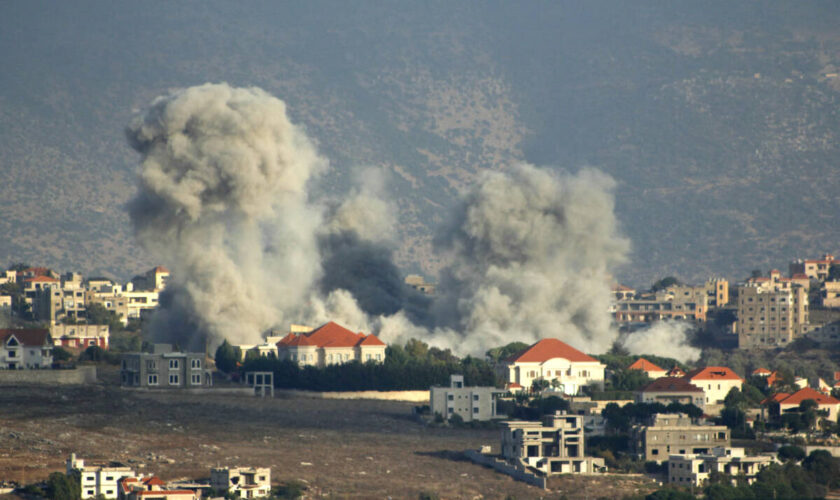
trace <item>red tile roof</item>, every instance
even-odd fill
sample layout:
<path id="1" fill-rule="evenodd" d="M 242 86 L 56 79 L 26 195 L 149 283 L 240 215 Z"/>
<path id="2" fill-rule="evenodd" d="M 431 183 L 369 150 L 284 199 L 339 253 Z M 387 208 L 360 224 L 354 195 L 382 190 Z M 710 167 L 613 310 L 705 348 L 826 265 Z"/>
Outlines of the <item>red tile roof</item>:
<path id="1" fill-rule="evenodd" d="M 371 346 L 385 346 L 386 344 L 379 339 L 375 335 L 371 334 L 364 337 L 364 339 L 359 342 L 358 345 Z"/>
<path id="2" fill-rule="evenodd" d="M 662 377 L 643 387 L 639 392 L 696 392 L 703 393 L 704 391 L 684 378 L 674 377 Z"/>
<path id="3" fill-rule="evenodd" d="M 733 371 L 727 367 L 709 366 L 711 367 L 699 368 L 691 371 L 686 374 L 685 377 L 691 380 L 744 380 Z"/>
<path id="4" fill-rule="evenodd" d="M 24 282 L 49 282 L 53 283 L 61 281 L 59 280 L 51 277 L 38 275 L 40 276 L 38 276 L 30 277 L 25 279 Z"/>
<path id="5" fill-rule="evenodd" d="M 662 372 L 666 371 L 653 363 L 643 358 L 639 358 L 639 359 L 629 366 L 628 369 L 638 370 L 647 371 L 645 372 L 654 371 L 662 371 Z"/>
<path id="6" fill-rule="evenodd" d="M 776 393 L 766 398 L 759 403 L 763 405 L 768 404 L 774 402 L 780 402 L 791 395 L 787 393 Z"/>
<path id="7" fill-rule="evenodd" d="M 796 273 L 791 276 L 791 279 L 798 280 L 805 280 L 809 279 L 808 275 L 804 273 Z"/>
<path id="8" fill-rule="evenodd" d="M 142 479 L 142 483 L 149 486 L 165 486 L 165 484 L 161 479 L 156 476 L 152 476 Z"/>
<path id="9" fill-rule="evenodd" d="M 170 272 L 166 267 L 162 266 L 158 266 L 153 269 L 153 271 L 156 273 L 170 273 Z"/>
<path id="10" fill-rule="evenodd" d="M 282 344 L 288 346 L 317 346 L 317 343 L 313 341 L 304 335 L 297 335 Z"/>
<path id="11" fill-rule="evenodd" d="M 666 374 L 666 376 L 673 377 L 683 377 L 685 376 L 685 372 L 676 365 L 670 369 Z"/>
<path id="12" fill-rule="evenodd" d="M 191 495 L 195 495 L 195 492 L 191 490 L 157 490 L 155 491 L 140 491 L 135 493 L 136 495 L 141 496 L 154 496 L 177 495 L 184 495 L 188 494 Z"/>
<path id="13" fill-rule="evenodd" d="M 523 351 L 508 358 L 505 361 L 514 363 L 519 362 L 544 362 L 551 359 L 560 358 L 566 359 L 573 362 L 597 362 L 597 360 L 574 348 L 557 339 L 544 339 L 539 341 Z"/>
<path id="14" fill-rule="evenodd" d="M 765 368 L 761 367 L 756 369 L 752 372 L 752 375 L 769 375 L 773 372 Z"/>
<path id="15" fill-rule="evenodd" d="M 8 341 L 9 337 L 13 335 L 22 345 L 27 346 L 40 347 L 46 345 L 52 346 L 53 341 L 48 329 L 0 329 L 0 343 L 4 344 Z"/>
<path id="16" fill-rule="evenodd" d="M 805 387 L 778 402 L 783 405 L 797 405 L 806 400 L 811 399 L 817 402 L 818 406 L 829 405 L 840 405 L 840 401 L 830 396 L 824 394 L 809 387 Z"/>
<path id="17" fill-rule="evenodd" d="M 295 334 L 291 333 L 281 339 L 277 344 L 279 346 L 289 346 L 308 345 L 326 348 L 344 348 L 360 346 L 384 346 L 385 344 L 373 334 L 366 335 L 362 333 L 355 333 L 348 329 L 339 325 L 334 322 L 330 322 L 308 333 Z"/>

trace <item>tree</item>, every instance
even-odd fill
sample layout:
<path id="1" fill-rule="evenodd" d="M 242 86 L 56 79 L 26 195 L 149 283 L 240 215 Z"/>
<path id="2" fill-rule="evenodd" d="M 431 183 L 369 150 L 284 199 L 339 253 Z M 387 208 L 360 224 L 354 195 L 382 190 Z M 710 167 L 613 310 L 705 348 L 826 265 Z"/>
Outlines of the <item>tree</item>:
<path id="1" fill-rule="evenodd" d="M 236 363 L 239 361 L 240 357 L 239 349 L 231 345 L 225 340 L 217 349 L 215 355 L 216 367 L 223 372 L 230 373 L 236 369 Z"/>
<path id="2" fill-rule="evenodd" d="M 651 291 L 656 292 L 667 288 L 672 286 L 681 284 L 680 280 L 673 276 L 667 276 L 655 282 L 651 287 Z"/>
<path id="3" fill-rule="evenodd" d="M 550 386 L 550 381 L 543 379 L 533 379 L 531 387 L 531 393 L 537 393 L 541 392 L 546 389 Z"/>
<path id="4" fill-rule="evenodd" d="M 778 452 L 778 456 L 779 460 L 783 461 L 787 461 L 792 460 L 798 462 L 806 457 L 806 453 L 801 447 L 793 445 L 786 445 L 779 448 Z"/>
<path id="5" fill-rule="evenodd" d="M 827 281 L 840 281 L 840 264 L 832 264 L 829 269 L 827 277 Z"/>
<path id="6" fill-rule="evenodd" d="M 521 342 L 512 342 L 504 346 L 492 348 L 486 352 L 486 357 L 494 362 L 498 362 L 522 351 L 529 347 L 528 344 Z"/>
<path id="7" fill-rule="evenodd" d="M 819 484 L 832 488 L 840 487 L 840 460 L 833 457 L 827 450 L 814 450 L 808 457 L 804 459 L 802 465 L 804 469 L 812 473 L 815 481 Z"/>
<path id="8" fill-rule="evenodd" d="M 109 310 L 101 304 L 97 303 L 92 303 L 87 305 L 85 315 L 89 324 L 104 325 L 108 325 L 111 334 L 116 333 L 122 330 L 123 326 L 119 316 L 113 311 Z"/>
<path id="9" fill-rule="evenodd" d="M 59 472 L 54 472 L 48 478 L 46 484 L 46 495 L 52 500 L 79 500 L 81 497 L 81 491 L 80 484 L 76 476 L 69 476 Z"/>
<path id="10" fill-rule="evenodd" d="M 70 352 L 66 350 L 61 347 L 53 347 L 52 352 L 53 360 L 57 362 L 72 360 L 73 356 Z"/>

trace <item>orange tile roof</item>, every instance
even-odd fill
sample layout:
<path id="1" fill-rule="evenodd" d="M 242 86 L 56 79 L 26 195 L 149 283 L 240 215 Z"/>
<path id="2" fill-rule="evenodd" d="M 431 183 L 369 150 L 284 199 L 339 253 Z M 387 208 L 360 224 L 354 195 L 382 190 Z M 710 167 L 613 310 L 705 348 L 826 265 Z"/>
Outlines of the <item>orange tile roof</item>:
<path id="1" fill-rule="evenodd" d="M 53 282 L 51 283 L 59 282 L 60 280 L 50 277 L 46 276 L 42 276 L 38 276 L 30 277 L 25 279 L 24 281 L 27 282 Z"/>
<path id="2" fill-rule="evenodd" d="M 161 479 L 156 476 L 152 476 L 145 478 L 142 480 L 143 484 L 154 486 L 165 486 L 165 484 Z"/>
<path id="3" fill-rule="evenodd" d="M 666 374 L 666 376 L 673 377 L 681 377 L 685 376 L 685 372 L 676 365 L 670 369 Z"/>
<path id="4" fill-rule="evenodd" d="M 653 363 L 643 358 L 639 358 L 639 359 L 629 366 L 628 369 L 638 370 L 647 371 L 645 372 L 654 371 L 662 371 L 662 372 L 666 371 Z"/>
<path id="5" fill-rule="evenodd" d="M 357 345 L 374 346 L 385 346 L 386 344 L 379 339 L 375 335 L 371 334 L 365 337 Z"/>
<path id="6" fill-rule="evenodd" d="M 550 338 L 541 340 L 521 352 L 506 359 L 507 362 L 544 362 L 551 359 L 560 358 L 575 362 L 598 362 L 597 360 L 559 340 Z"/>
<path id="7" fill-rule="evenodd" d="M 774 402 L 780 402 L 791 395 L 788 393 L 776 393 L 766 398 L 759 403 L 763 405 L 768 404 Z"/>
<path id="8" fill-rule="evenodd" d="M 662 377 L 643 387 L 639 392 L 698 392 L 702 393 L 705 391 L 683 378 L 677 377 Z"/>
<path id="9" fill-rule="evenodd" d="M 756 369 L 752 372 L 752 375 L 769 375 L 773 372 L 765 368 L 761 367 Z"/>
<path id="10" fill-rule="evenodd" d="M 283 344 L 283 345 L 288 346 L 317 346 L 317 343 L 313 341 L 304 335 L 295 335 L 294 337 Z"/>
<path id="11" fill-rule="evenodd" d="M 355 333 L 348 329 L 339 325 L 334 322 L 329 322 L 304 335 L 320 347 L 354 347 L 363 339 L 364 335 Z"/>
<path id="12" fill-rule="evenodd" d="M 767 385 L 770 386 L 774 385 L 776 382 L 781 381 L 781 377 L 779 375 L 777 371 L 773 371 L 768 377 L 767 375 Z"/>
<path id="13" fill-rule="evenodd" d="M 780 404 L 787 405 L 797 405 L 806 400 L 811 399 L 817 402 L 818 406 L 829 405 L 840 405 L 840 401 L 830 396 L 824 394 L 809 387 L 806 387 L 790 395 L 786 398 L 780 401 Z"/>
<path id="14" fill-rule="evenodd" d="M 744 380 L 733 371 L 727 367 L 710 366 L 710 367 L 699 368 L 691 371 L 686 374 L 685 377 L 691 380 Z"/>
<path id="15" fill-rule="evenodd" d="M 170 271 L 165 267 L 160 265 L 156 267 L 152 270 L 156 273 L 170 273 Z"/>
<path id="16" fill-rule="evenodd" d="M 191 495 L 195 495 L 195 492 L 191 490 L 157 490 L 155 491 L 140 491 L 135 493 L 136 495 L 141 496 L 155 496 L 178 495 L 184 495 L 188 494 Z"/>

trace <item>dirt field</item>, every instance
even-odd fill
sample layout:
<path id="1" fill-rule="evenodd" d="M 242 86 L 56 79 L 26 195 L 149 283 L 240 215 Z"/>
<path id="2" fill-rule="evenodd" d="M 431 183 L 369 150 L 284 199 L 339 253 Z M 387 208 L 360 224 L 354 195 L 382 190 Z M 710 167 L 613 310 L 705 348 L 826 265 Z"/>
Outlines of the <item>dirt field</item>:
<path id="1" fill-rule="evenodd" d="M 0 479 L 29 483 L 47 477 L 50 472 L 62 470 L 64 461 L 71 451 L 89 461 L 119 461 L 136 468 L 137 472 L 157 474 L 165 479 L 209 477 L 209 468 L 219 465 L 271 466 L 273 483 L 299 479 L 309 485 L 308 498 L 417 498 L 420 492 L 431 492 L 443 498 L 556 498 L 617 498 L 636 489 L 643 480 L 618 480 L 614 477 L 553 479 L 554 491 L 543 491 L 462 459 L 461 451 L 484 444 L 499 445 L 498 431 L 427 428 L 410 417 L 411 404 L 394 402 L 293 399 L 260 399 L 246 396 L 186 395 L 173 392 L 146 393 L 121 390 L 114 386 L 99 385 L 83 387 L 0 387 Z"/>

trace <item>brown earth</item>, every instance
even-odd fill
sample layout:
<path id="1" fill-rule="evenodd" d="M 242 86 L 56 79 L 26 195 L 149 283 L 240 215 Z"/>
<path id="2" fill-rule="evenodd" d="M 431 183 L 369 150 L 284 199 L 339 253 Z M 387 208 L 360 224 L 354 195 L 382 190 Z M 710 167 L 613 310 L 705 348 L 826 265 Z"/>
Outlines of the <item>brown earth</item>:
<path id="1" fill-rule="evenodd" d="M 561 498 L 620 498 L 623 494 L 652 489 L 649 480 L 611 476 L 600 478 L 552 478 L 551 491 L 542 491 L 465 460 L 460 452 L 486 444 L 499 445 L 498 430 L 454 429 L 428 427 L 411 418 L 411 404 L 398 402 L 260 398 L 244 396 L 183 394 L 176 392 L 136 392 L 102 384 L 82 387 L 0 387 L 0 480 L 11 480 L 26 484 L 45 479 L 51 472 L 63 470 L 64 460 L 72 451 L 89 462 L 118 461 L 131 466 L 139 473 L 153 473 L 165 479 L 209 477 L 209 468 L 221 465 L 270 466 L 274 484 L 298 479 L 308 485 L 307 497 L 355 498 L 417 498 L 421 492 L 435 493 L 442 498 Z"/>

